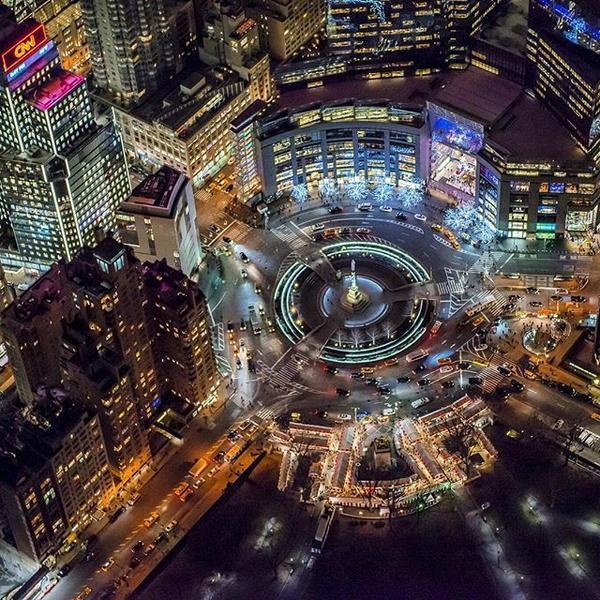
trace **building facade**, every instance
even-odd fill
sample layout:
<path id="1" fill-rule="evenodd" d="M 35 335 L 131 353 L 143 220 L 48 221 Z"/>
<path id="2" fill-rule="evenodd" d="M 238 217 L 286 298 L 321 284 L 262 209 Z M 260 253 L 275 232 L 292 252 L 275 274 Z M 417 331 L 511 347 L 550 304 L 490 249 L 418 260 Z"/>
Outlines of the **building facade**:
<path id="1" fill-rule="evenodd" d="M 100 230 L 114 229 L 116 207 L 127 195 L 130 188 L 125 159 L 120 140 L 112 124 L 96 122 L 83 77 L 62 69 L 55 44 L 48 38 L 43 25 L 29 19 L 17 24 L 11 14 L 2 11 L 3 26 L 0 47 L 3 63 L 0 69 L 0 203 L 0 258 L 7 268 L 27 266 L 42 270 L 61 257 L 71 258 L 82 245 L 94 243 Z"/>
<path id="2" fill-rule="evenodd" d="M 108 91 L 121 102 L 127 105 L 136 103 L 140 98 L 156 89 L 170 77 L 174 75 L 176 66 L 174 45 L 163 0 L 147 0 L 141 3 L 134 0 L 83 0 L 81 3 L 84 22 L 92 59 L 92 70 L 98 86 Z"/>
<path id="3" fill-rule="evenodd" d="M 251 167 L 260 169 L 264 194 L 268 197 L 299 184 L 316 187 L 322 178 L 336 179 L 341 185 L 357 176 L 372 182 L 384 180 L 397 184 L 418 178 L 426 181 L 430 191 L 450 199 L 474 204 L 489 226 L 503 236 L 515 238 L 555 239 L 566 235 L 581 235 L 597 226 L 598 167 L 571 137 L 568 131 L 542 103 L 525 94 L 521 86 L 470 67 L 464 71 L 432 77 L 417 77 L 375 82 L 332 83 L 310 91 L 290 91 L 281 95 L 278 108 L 262 120 L 257 135 L 261 154 Z M 369 100 L 373 97 L 394 97 L 396 102 Z M 349 90 L 354 100 L 342 100 Z"/>
<path id="4" fill-rule="evenodd" d="M 33 403 L 23 410 L 13 409 L 2 416 L 3 439 L 0 449 L 0 500 L 9 531 L 9 539 L 17 549 L 37 562 L 56 552 L 67 537 L 80 532 L 89 524 L 95 511 L 104 506 L 114 493 L 114 484 L 110 473 L 104 441 L 97 416 L 83 409 L 60 388 L 46 388 L 38 391 Z"/>
<path id="5" fill-rule="evenodd" d="M 154 358 L 163 390 L 174 394 L 190 405 L 201 408 L 210 404 L 214 398 L 219 382 L 210 336 L 210 318 L 206 299 L 196 284 L 186 277 L 181 272 L 170 267 L 163 260 L 144 264 L 143 271 L 144 284 L 148 300 L 147 309 L 148 320 L 152 335 Z"/>
<path id="6" fill-rule="evenodd" d="M 186 276 L 190 276 L 196 269 L 201 258 L 201 251 L 198 231 L 195 200 L 190 180 L 179 172 L 169 167 L 163 167 L 154 174 L 149 176 L 133 190 L 132 195 L 121 206 L 117 215 L 119 237 L 122 242 L 132 247 L 138 259 L 152 261 L 166 259 L 168 265 L 183 272 Z"/>
<path id="7" fill-rule="evenodd" d="M 325 26 L 327 7 L 327 2 L 323 0 L 255 0 L 247 6 L 248 13 L 258 24 L 261 35 L 261 43 L 275 61 L 287 61 L 292 57 L 312 38 Z"/>

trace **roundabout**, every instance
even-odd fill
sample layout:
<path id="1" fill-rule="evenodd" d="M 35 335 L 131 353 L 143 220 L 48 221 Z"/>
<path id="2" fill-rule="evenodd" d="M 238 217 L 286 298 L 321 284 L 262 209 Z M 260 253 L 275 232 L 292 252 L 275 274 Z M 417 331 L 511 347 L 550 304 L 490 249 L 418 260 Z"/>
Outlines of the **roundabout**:
<path id="1" fill-rule="evenodd" d="M 377 363 L 406 352 L 419 341 L 426 331 L 433 314 L 433 305 L 430 273 L 419 261 L 402 249 L 386 241 L 371 239 L 339 239 L 326 243 L 306 257 L 292 253 L 284 263 L 277 280 L 273 297 L 276 321 L 283 335 L 294 345 L 310 337 L 318 343 L 320 360 L 340 366 Z"/>

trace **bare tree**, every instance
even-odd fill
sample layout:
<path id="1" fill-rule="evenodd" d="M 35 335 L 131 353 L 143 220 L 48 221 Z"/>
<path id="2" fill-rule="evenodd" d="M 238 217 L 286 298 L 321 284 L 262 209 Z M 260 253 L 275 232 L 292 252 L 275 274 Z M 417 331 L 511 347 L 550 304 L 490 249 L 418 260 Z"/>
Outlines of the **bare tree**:
<path id="1" fill-rule="evenodd" d="M 460 466 L 468 476 L 471 469 L 473 457 L 475 453 L 476 433 L 476 428 L 472 423 L 463 421 L 458 418 L 452 421 L 446 421 L 445 426 L 448 435 L 445 441 L 446 448 L 450 453 L 459 459 Z"/>

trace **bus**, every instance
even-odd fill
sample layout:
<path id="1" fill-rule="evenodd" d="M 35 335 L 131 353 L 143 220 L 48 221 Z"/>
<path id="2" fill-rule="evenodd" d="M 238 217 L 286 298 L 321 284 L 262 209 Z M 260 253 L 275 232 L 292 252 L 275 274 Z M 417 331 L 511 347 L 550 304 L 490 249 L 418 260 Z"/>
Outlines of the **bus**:
<path id="1" fill-rule="evenodd" d="M 322 511 L 319 517 L 316 533 L 312 544 L 311 553 L 317 555 L 321 553 L 329 533 L 330 528 L 335 516 L 336 508 L 329 506 L 325 506 Z"/>
<path id="2" fill-rule="evenodd" d="M 201 458 L 191 467 L 188 473 L 193 478 L 197 478 L 205 469 L 208 465 L 207 461 L 203 458 Z"/>
<path id="3" fill-rule="evenodd" d="M 429 354 L 428 350 L 422 349 L 418 349 L 406 355 L 406 359 L 409 363 L 418 361 L 423 359 L 429 356 Z"/>
<path id="4" fill-rule="evenodd" d="M 433 335 L 437 334 L 440 329 L 442 325 L 442 323 L 440 320 L 436 320 L 430 330 L 431 334 Z"/>

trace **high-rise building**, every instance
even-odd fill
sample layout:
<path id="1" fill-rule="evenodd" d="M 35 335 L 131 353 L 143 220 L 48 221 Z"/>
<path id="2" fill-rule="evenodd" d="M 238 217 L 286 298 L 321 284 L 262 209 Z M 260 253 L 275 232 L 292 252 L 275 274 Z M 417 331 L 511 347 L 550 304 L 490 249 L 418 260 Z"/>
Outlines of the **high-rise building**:
<path id="1" fill-rule="evenodd" d="M 124 154 L 119 137 L 110 123 L 96 122 L 84 78 L 62 69 L 56 46 L 47 36 L 44 26 L 31 19 L 18 23 L 6 8 L 0 12 L 0 225 L 0 258 L 5 266 L 15 268 L 27 266 L 43 270 L 62 257 L 71 258 L 78 249 L 95 241 L 100 230 L 115 229 L 115 209 L 128 195 L 130 188 Z"/>
<path id="2" fill-rule="evenodd" d="M 4 4 L 12 9 L 18 22 L 29 18 L 33 18 L 44 25 L 48 36 L 55 44 L 58 50 L 63 67 L 67 70 L 81 74 L 87 74 L 90 69 L 90 54 L 85 33 L 79 0 L 3 0 Z"/>
<path id="3" fill-rule="evenodd" d="M 197 267 L 201 257 L 201 252 L 196 213 L 196 206 L 193 190 L 189 178 L 174 169 L 164 166 L 155 173 L 150 175 L 135 188 L 129 198 L 121 206 L 117 215 L 118 228 L 120 240 L 132 248 L 138 259 L 151 261 L 165 259 L 170 266 L 183 272 L 188 277 Z"/>
<path id="4" fill-rule="evenodd" d="M 81 4 L 88 42 L 90 46 L 93 74 L 98 85 L 112 94 L 121 102 L 125 104 L 135 103 L 144 95 L 158 88 L 163 82 L 174 74 L 176 65 L 173 40 L 170 31 L 163 0 L 145 0 L 141 2 L 134 0 L 82 0 Z"/>
<path id="5" fill-rule="evenodd" d="M 351 64 L 353 70 L 389 76 L 423 75 L 449 68 L 464 68 L 467 63 L 470 36 L 477 32 L 490 13 L 505 0 L 395 0 L 388 2 L 377 0 L 332 0 L 329 4 L 327 27 L 328 49 L 331 54 L 345 56 Z"/>
<path id="6" fill-rule="evenodd" d="M 600 4 L 584 0 L 531 0 L 529 13 L 528 54 L 532 67 L 534 92 L 564 121 L 573 134 L 588 151 L 596 163 L 600 165 Z"/>
<path id="7" fill-rule="evenodd" d="M 295 54 L 325 26 L 327 7 L 327 0 L 254 0 L 247 8 L 248 14 L 258 23 L 262 45 L 276 61 L 287 61 Z"/>
<path id="8" fill-rule="evenodd" d="M 79 532 L 89 524 L 96 509 L 103 506 L 114 492 L 114 486 L 108 465 L 107 456 L 98 417 L 81 407 L 80 403 L 70 397 L 60 388 L 39 389 L 32 404 L 21 410 L 14 407 L 3 412 L 0 424 L 3 439 L 0 443 L 0 501 L 9 532 L 9 539 L 18 550 L 36 561 L 40 561 L 58 549 L 67 535 Z"/>
<path id="9" fill-rule="evenodd" d="M 186 175 L 196 184 L 217 173 L 227 162 L 232 152 L 229 130 L 230 123 L 256 99 L 262 89 L 266 94 L 270 88 L 269 58 L 264 54 L 247 64 L 247 81 L 229 67 L 218 65 L 208 69 L 204 66 L 198 66 L 198 70 L 184 71 L 170 86 L 166 86 L 131 111 L 115 110 L 115 114 L 126 148 L 133 160 L 157 168 L 166 165 L 175 169 Z"/>
<path id="10" fill-rule="evenodd" d="M 114 474 L 120 480 L 127 480 L 150 458 L 146 430 L 160 406 L 162 392 L 172 392 L 199 408 L 215 401 L 215 392 L 219 384 L 210 342 L 210 330 L 206 303 L 195 283 L 163 262 L 141 264 L 130 248 L 109 237 L 93 248 L 83 248 L 71 262 L 60 260 L 2 313 L 1 328 L 21 399 L 31 406 L 37 386 L 63 384 L 86 406 L 97 412 L 106 441 L 109 460 Z"/>
<path id="11" fill-rule="evenodd" d="M 97 413 L 106 444 L 108 458 L 114 478 L 120 482 L 127 482 L 151 457 L 146 432 L 139 417 L 139 412 L 131 377 L 131 370 L 124 360 L 123 356 L 98 343 L 92 330 L 79 319 L 65 327 L 65 333 L 62 339 L 61 356 L 62 373 L 72 392 L 82 404 Z"/>
<path id="12" fill-rule="evenodd" d="M 154 356 L 163 390 L 171 392 L 190 404 L 197 407 L 205 406 L 211 402 L 219 382 L 210 336 L 210 319 L 206 299 L 196 284 L 162 260 L 144 264 L 143 269 L 144 286 L 148 300 L 147 309 L 149 325 L 152 333 Z"/>

